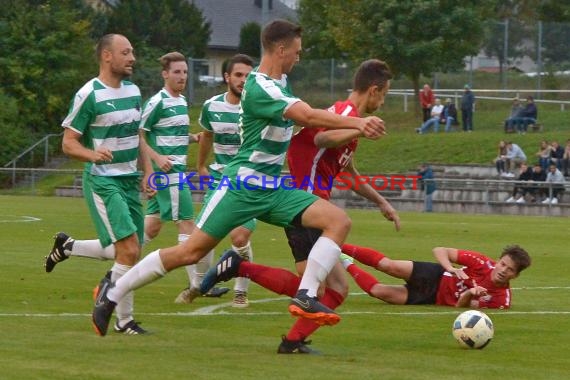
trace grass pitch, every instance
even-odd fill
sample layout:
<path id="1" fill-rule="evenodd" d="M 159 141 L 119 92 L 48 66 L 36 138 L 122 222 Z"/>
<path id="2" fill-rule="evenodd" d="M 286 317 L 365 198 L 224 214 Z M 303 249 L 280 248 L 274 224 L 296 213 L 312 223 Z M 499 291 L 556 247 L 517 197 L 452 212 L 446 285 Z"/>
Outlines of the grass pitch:
<path id="1" fill-rule="evenodd" d="M 83 200 L 43 197 L 0 196 L 0 240 L 2 244 L 0 271 L 0 378 L 7 379 L 338 379 L 380 378 L 385 379 L 524 379 L 566 379 L 568 375 L 568 319 L 570 315 L 568 264 L 568 239 L 570 227 L 566 218 L 552 218 L 473 215 L 401 213 L 403 228 L 399 233 L 375 211 L 350 211 L 354 226 L 348 241 L 380 249 L 393 258 L 432 260 L 431 247 L 440 245 L 478 250 L 496 258 L 504 245 L 516 243 L 526 248 L 533 256 L 533 265 L 514 282 L 514 307 L 507 311 L 487 311 L 495 325 L 495 339 L 483 350 L 465 350 L 460 348 L 451 335 L 451 323 L 462 310 L 444 307 L 387 305 L 362 293 L 350 278 L 351 295 L 338 311 L 344 319 L 337 326 L 320 328 L 312 337 L 314 347 L 324 354 L 319 356 L 275 354 L 278 344 L 293 322 L 286 309 L 288 299 L 271 293 L 254 284 L 250 286 L 250 307 L 242 310 L 232 309 L 230 294 L 218 299 L 199 298 L 193 305 L 176 305 L 172 301 L 187 282 L 185 270 L 179 270 L 136 292 L 136 318 L 154 334 L 147 336 L 122 336 L 111 332 L 104 339 L 95 335 L 90 325 L 91 291 L 112 263 L 73 258 L 60 264 L 48 275 L 43 270 L 43 257 L 51 249 L 53 233 L 62 230 L 77 238 L 94 238 L 94 232 Z M 256 262 L 293 269 L 293 261 L 281 229 L 261 223 L 252 238 Z M 177 235 L 173 225 L 167 225 L 157 239 L 144 248 L 144 252 L 174 244 Z M 401 282 L 375 271 L 380 281 L 397 284 Z M 217 251 L 218 256 L 229 244 L 225 240 Z"/>

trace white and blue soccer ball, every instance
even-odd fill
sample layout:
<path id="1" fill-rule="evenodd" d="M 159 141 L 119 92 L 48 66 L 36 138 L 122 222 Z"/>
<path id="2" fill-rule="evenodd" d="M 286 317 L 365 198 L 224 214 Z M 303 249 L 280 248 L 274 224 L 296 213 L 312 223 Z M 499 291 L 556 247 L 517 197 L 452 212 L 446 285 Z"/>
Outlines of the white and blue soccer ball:
<path id="1" fill-rule="evenodd" d="M 489 317 L 483 312 L 476 310 L 470 310 L 462 313 L 454 320 L 452 331 L 453 335 L 460 345 L 465 348 L 482 349 L 488 345 L 492 339 L 494 334 L 494 328 L 493 323 Z"/>

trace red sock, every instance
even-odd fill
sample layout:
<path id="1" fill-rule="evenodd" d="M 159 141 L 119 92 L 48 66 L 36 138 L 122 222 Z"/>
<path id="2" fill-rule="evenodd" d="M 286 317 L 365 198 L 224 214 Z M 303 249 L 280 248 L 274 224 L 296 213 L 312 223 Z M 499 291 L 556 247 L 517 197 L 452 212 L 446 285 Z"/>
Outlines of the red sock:
<path id="1" fill-rule="evenodd" d="M 379 282 L 375 277 L 353 264 L 347 267 L 347 270 L 351 275 L 360 288 L 369 294 L 373 286 Z"/>
<path id="2" fill-rule="evenodd" d="M 387 256 L 382 253 L 373 249 L 349 244 L 343 244 L 341 248 L 342 252 L 352 257 L 358 261 L 368 266 L 375 268 L 380 260 Z"/>
<path id="3" fill-rule="evenodd" d="M 296 274 L 284 269 L 270 267 L 246 261 L 243 261 L 240 266 L 238 273 L 238 277 L 245 277 L 249 278 L 254 282 L 261 286 L 278 294 L 286 295 L 293 298 L 297 292 L 301 279 Z"/>
<path id="4" fill-rule="evenodd" d="M 299 318 L 292 327 L 288 333 L 286 338 L 289 340 L 303 340 L 310 335 L 321 326 L 312 321 L 304 318 Z M 325 293 L 320 300 L 321 303 L 330 308 L 334 310 L 344 302 L 344 298 L 341 294 L 330 288 L 326 288 Z"/>

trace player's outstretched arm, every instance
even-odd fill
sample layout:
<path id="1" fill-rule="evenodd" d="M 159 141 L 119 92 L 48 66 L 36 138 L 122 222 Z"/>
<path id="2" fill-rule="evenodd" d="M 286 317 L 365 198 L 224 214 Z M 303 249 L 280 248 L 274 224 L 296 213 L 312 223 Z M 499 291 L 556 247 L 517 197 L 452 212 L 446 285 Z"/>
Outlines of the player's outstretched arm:
<path id="1" fill-rule="evenodd" d="M 320 132 L 315 135 L 314 140 L 315 145 L 319 148 L 333 148 L 345 145 L 354 139 L 363 136 L 362 132 L 358 130 L 352 129 L 338 129 L 334 130 L 327 130 Z"/>
<path id="2" fill-rule="evenodd" d="M 373 116 L 369 116 L 365 118 L 348 117 L 339 115 L 325 110 L 311 108 L 306 102 L 299 101 L 289 107 L 283 115 L 285 118 L 293 120 L 298 124 L 304 127 L 313 128 L 340 129 L 354 129 L 360 131 L 366 138 L 375 139 L 379 138 L 385 134 L 384 122 L 380 118 Z"/>
<path id="3" fill-rule="evenodd" d="M 359 183 L 359 186 L 353 187 L 353 191 L 359 195 L 369 200 L 377 205 L 386 219 L 393 222 L 397 232 L 401 229 L 400 218 L 397 212 L 389 202 L 381 195 L 368 183 Z M 356 168 L 352 158 L 346 168 L 346 169 L 351 175 L 353 179 L 361 178 L 359 173 Z"/>

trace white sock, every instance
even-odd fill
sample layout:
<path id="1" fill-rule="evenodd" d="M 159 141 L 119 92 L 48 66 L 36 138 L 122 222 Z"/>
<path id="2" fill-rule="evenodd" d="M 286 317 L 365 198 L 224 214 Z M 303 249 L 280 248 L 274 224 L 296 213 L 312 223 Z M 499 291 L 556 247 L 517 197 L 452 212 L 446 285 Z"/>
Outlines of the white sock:
<path id="1" fill-rule="evenodd" d="M 163 265 L 159 254 L 159 250 L 155 250 L 146 256 L 115 282 L 115 286 L 109 290 L 108 297 L 111 301 L 116 302 L 122 299 L 127 293 L 152 282 L 166 275 L 166 271 Z"/>
<path id="2" fill-rule="evenodd" d="M 232 244 L 232 249 L 238 253 L 241 257 L 248 261 L 253 262 L 253 253 L 250 241 L 244 246 L 239 248 L 233 245 Z M 247 292 L 250 280 L 244 277 L 237 277 L 235 281 L 234 290 L 235 291 Z"/>
<path id="3" fill-rule="evenodd" d="M 214 250 L 210 250 L 206 256 L 199 260 L 197 264 L 188 265 L 185 267 L 187 271 L 190 285 L 193 288 L 199 288 L 201 284 L 203 278 L 205 274 L 213 264 L 214 254 Z"/>
<path id="4" fill-rule="evenodd" d="M 130 290 L 117 304 L 116 309 L 116 315 L 118 320 L 119 326 L 123 327 L 129 322 L 134 319 L 133 315 L 134 307 L 134 292 Z M 115 263 L 111 269 L 112 273 L 111 277 L 111 281 L 115 282 L 125 274 L 128 270 L 132 268 L 131 266 Z"/>
<path id="5" fill-rule="evenodd" d="M 71 249 L 70 256 L 78 256 L 101 260 L 115 260 L 115 248 L 113 243 L 103 249 L 99 239 L 95 240 L 75 240 Z"/>
<path id="6" fill-rule="evenodd" d="M 313 246 L 308 257 L 306 268 L 300 284 L 299 289 L 307 289 L 307 295 L 311 297 L 316 297 L 319 286 L 326 278 L 328 274 L 332 269 L 334 265 L 338 262 L 341 251 L 340 247 L 335 242 L 328 238 L 321 236 Z"/>

